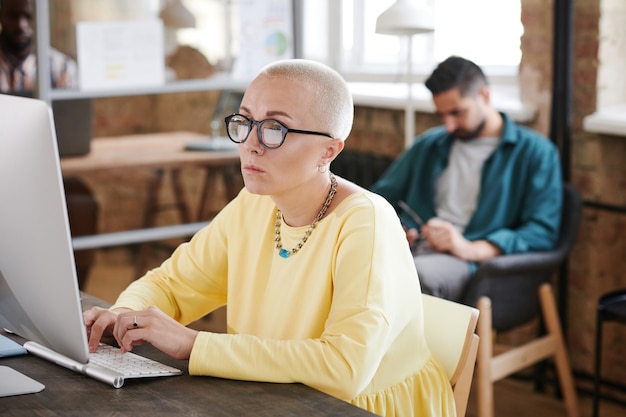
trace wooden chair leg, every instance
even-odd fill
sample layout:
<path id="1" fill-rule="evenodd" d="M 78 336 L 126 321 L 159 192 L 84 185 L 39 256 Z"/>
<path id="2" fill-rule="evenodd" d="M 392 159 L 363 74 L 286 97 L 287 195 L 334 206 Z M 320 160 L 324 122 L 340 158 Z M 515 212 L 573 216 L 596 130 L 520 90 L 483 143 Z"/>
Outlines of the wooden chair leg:
<path id="1" fill-rule="evenodd" d="M 457 417 L 463 417 L 466 415 L 467 404 L 471 388 L 471 384 L 476 364 L 476 360 L 479 343 L 479 338 L 477 334 L 473 334 L 471 343 L 467 356 L 474 359 L 471 364 L 461 375 L 453 388 L 453 392 L 457 409 Z"/>
<path id="2" fill-rule="evenodd" d="M 563 337 L 558 314 L 550 284 L 543 284 L 539 290 L 543 315 L 546 327 L 549 334 L 554 338 L 555 352 L 555 362 L 567 413 L 569 417 L 580 417 L 580 411 L 575 386 L 568 356 Z"/>
<path id="3" fill-rule="evenodd" d="M 479 417 L 494 417 L 494 404 L 493 383 L 491 369 L 491 360 L 493 353 L 493 346 L 491 334 L 492 330 L 492 321 L 491 302 L 489 298 L 485 297 L 481 297 L 477 303 L 477 307 L 480 312 L 477 325 L 477 333 L 479 337 L 479 343 L 477 359 L 477 376 L 476 380 L 477 390 L 477 413 Z"/>

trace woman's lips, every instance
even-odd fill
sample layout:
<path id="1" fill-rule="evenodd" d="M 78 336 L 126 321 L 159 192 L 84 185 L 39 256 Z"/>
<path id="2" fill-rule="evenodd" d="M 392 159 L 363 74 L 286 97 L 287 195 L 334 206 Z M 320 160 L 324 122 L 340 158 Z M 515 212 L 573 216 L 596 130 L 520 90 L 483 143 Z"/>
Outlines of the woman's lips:
<path id="1" fill-rule="evenodd" d="M 243 169 L 243 172 L 249 174 L 261 174 L 265 172 L 264 170 L 257 166 L 252 164 L 245 164 L 242 169 Z"/>

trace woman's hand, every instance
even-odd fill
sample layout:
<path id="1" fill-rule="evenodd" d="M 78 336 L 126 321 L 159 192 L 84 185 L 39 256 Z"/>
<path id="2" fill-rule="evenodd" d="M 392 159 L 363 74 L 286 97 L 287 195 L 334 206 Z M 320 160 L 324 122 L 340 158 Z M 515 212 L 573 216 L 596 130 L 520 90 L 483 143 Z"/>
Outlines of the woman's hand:
<path id="1" fill-rule="evenodd" d="M 133 310 L 127 309 L 119 309 L 111 310 L 98 307 L 93 307 L 83 313 L 83 318 L 87 333 L 89 350 L 91 352 L 95 352 L 97 349 L 101 339 L 105 335 L 112 335 L 114 326 L 117 320 L 118 315 L 123 312 Z"/>
<path id="2" fill-rule="evenodd" d="M 95 307 L 84 312 L 83 317 L 87 331 L 89 351 L 95 352 L 103 335 L 109 334 L 114 336 L 122 352 L 131 351 L 133 347 L 148 342 L 165 353 L 177 359 L 189 359 L 198 331 L 185 327 L 155 307 L 150 307 L 143 311 L 135 311 L 125 308 L 111 310 Z"/>
<path id="3" fill-rule="evenodd" d="M 154 306 L 142 311 L 133 311 L 115 312 L 117 315 L 113 329 L 113 335 L 117 341 L 122 352 L 131 351 L 133 347 L 147 342 L 175 359 L 189 359 L 194 342 L 199 332 L 182 325 Z"/>

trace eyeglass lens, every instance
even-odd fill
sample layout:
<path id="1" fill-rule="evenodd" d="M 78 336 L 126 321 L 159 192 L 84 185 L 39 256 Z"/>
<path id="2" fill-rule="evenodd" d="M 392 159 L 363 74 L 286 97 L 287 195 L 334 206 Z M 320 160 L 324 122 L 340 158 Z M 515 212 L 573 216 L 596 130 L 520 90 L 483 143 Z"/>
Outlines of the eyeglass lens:
<path id="1" fill-rule="evenodd" d="M 286 127 L 274 120 L 269 119 L 261 122 L 252 121 L 242 116 L 235 115 L 228 119 L 227 126 L 229 137 L 236 142 L 241 143 L 245 141 L 250 133 L 253 124 L 256 124 L 259 131 L 262 143 L 269 147 L 276 147 L 280 145 L 284 139 L 284 135 L 286 131 Z"/>

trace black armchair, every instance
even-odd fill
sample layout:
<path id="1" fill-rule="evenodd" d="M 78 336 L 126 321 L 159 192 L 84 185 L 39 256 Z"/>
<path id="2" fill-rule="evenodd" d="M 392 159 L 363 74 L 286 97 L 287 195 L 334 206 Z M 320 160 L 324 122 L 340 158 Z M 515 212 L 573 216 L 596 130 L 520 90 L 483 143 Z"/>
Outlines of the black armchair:
<path id="1" fill-rule="evenodd" d="M 545 252 L 499 256 L 480 265 L 464 293 L 463 302 L 478 307 L 480 313 L 477 331 L 480 341 L 477 369 L 478 415 L 482 417 L 493 416 L 493 386 L 494 382 L 549 357 L 554 356 L 564 398 L 569 416 L 579 416 L 578 404 L 569 361 L 563 340 L 560 323 L 550 284 L 552 278 L 567 257 L 576 239 L 582 211 L 582 201 L 579 192 L 572 185 L 564 184 L 563 213 L 560 232 L 555 249 Z M 524 345 L 506 349 L 505 353 L 493 357 L 492 331 L 505 331 L 529 322 L 541 313 L 548 333 Z"/>

